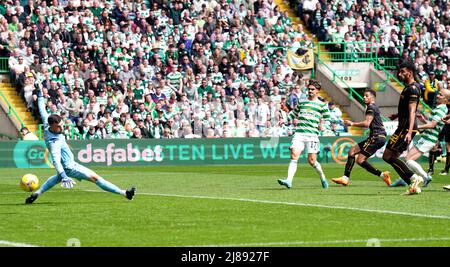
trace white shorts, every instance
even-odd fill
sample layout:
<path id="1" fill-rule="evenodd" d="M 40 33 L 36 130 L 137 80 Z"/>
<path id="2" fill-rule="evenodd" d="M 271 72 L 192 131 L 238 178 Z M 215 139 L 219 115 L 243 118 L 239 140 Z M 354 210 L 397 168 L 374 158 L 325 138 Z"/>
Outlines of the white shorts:
<path id="1" fill-rule="evenodd" d="M 424 139 L 425 138 L 420 138 L 415 145 L 415 146 L 420 152 L 425 153 L 429 152 L 435 145 L 435 143 L 429 141 Z"/>
<path id="2" fill-rule="evenodd" d="M 295 148 L 299 150 L 301 154 L 305 148 L 307 149 L 307 153 L 313 153 L 317 154 L 318 153 L 320 149 L 320 145 L 318 137 L 314 136 L 309 136 L 301 135 L 296 133 L 293 138 L 291 144 L 290 148 Z"/>

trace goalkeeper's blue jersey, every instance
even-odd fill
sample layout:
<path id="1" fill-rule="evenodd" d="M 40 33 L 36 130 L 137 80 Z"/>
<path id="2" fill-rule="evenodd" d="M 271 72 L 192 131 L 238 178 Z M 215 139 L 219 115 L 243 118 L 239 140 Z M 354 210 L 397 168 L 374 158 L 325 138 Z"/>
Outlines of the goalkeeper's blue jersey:
<path id="1" fill-rule="evenodd" d="M 75 165 L 74 156 L 67 143 L 63 134 L 58 134 L 52 133 L 49 129 L 48 120 L 49 114 L 47 113 L 43 97 L 38 97 L 38 105 L 41 116 L 44 126 L 44 139 L 47 147 L 52 157 L 52 162 L 54 166 L 58 173 L 62 173 L 66 169 L 73 169 L 74 165 Z"/>

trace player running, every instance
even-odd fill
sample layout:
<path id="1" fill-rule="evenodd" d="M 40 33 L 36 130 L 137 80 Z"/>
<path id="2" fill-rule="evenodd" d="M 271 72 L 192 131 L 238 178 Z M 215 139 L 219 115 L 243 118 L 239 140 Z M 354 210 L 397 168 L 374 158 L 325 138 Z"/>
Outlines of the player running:
<path id="1" fill-rule="evenodd" d="M 321 182 L 323 188 L 328 188 L 328 184 L 326 178 L 319 162 L 317 162 L 317 154 L 320 148 L 319 137 L 319 130 L 321 118 L 328 121 L 330 120 L 330 114 L 327 104 L 318 99 L 318 93 L 321 88 L 320 82 L 311 80 L 307 86 L 308 92 L 308 98 L 304 100 L 300 100 L 295 108 L 288 114 L 287 118 L 289 122 L 296 118 L 298 119 L 298 124 L 290 147 L 291 153 L 291 160 L 288 169 L 288 177 L 285 179 L 278 179 L 279 184 L 288 188 L 292 188 L 292 181 L 297 169 L 298 158 L 306 147 L 308 153 L 308 162 L 317 172 L 320 176 Z M 285 123 L 283 119 L 280 119 L 279 125 L 281 126 Z"/>
<path id="2" fill-rule="evenodd" d="M 77 183 L 70 178 L 70 176 L 79 180 L 88 180 L 94 183 L 102 189 L 106 191 L 122 195 L 126 197 L 127 199 L 132 200 L 136 191 L 135 186 L 128 190 L 122 190 L 115 185 L 107 181 L 91 170 L 79 164 L 74 161 L 74 156 L 67 143 L 64 136 L 63 131 L 64 122 L 60 116 L 55 114 L 49 115 L 46 110 L 42 90 L 39 88 L 37 93 L 38 97 L 38 105 L 41 117 L 44 124 L 44 137 L 46 145 L 52 157 L 52 162 L 55 167 L 57 174 L 49 178 L 39 189 L 26 199 L 25 204 L 32 204 L 39 196 L 60 182 L 63 188 L 71 188 Z"/>
<path id="3" fill-rule="evenodd" d="M 411 62 L 405 62 L 400 65 L 398 74 L 400 81 L 407 85 L 406 86 L 401 93 L 398 108 L 398 113 L 388 116 L 392 120 L 398 118 L 398 126 L 395 132 L 390 138 L 383 155 L 383 160 L 391 165 L 405 182 L 409 185 L 406 195 L 417 194 L 421 192 L 419 185 L 423 182 L 423 178 L 415 174 L 408 167 L 405 162 L 399 159 L 400 155 L 406 150 L 413 139 L 417 131 L 416 112 L 420 97 L 420 89 L 419 84 L 415 82 L 414 75 L 415 65 Z"/>
<path id="4" fill-rule="evenodd" d="M 376 151 L 384 146 L 386 142 L 386 132 L 381 117 L 380 111 L 375 102 L 376 94 L 375 90 L 367 89 L 364 93 L 364 101 L 367 106 L 365 114 L 365 120 L 360 122 L 354 122 L 347 120 L 343 122 L 348 126 L 364 127 L 365 128 L 369 127 L 370 133 L 368 138 L 350 148 L 347 161 L 345 168 L 344 175 L 338 178 L 332 178 L 332 182 L 346 186 L 349 185 L 349 180 L 351 172 L 355 162 L 369 172 L 381 178 L 388 186 L 391 184 L 390 173 L 387 171 L 382 172 L 374 167 L 367 161 Z"/>
<path id="5" fill-rule="evenodd" d="M 437 97 L 437 106 L 431 113 L 431 122 L 418 126 L 418 129 L 425 129 L 421 135 L 421 137 L 414 146 L 414 147 L 409 150 L 406 159 L 406 163 L 410 169 L 420 176 L 424 179 L 424 187 L 428 186 L 428 185 L 432 180 L 432 176 L 428 173 L 424 171 L 420 164 L 415 161 L 425 153 L 430 152 L 438 141 L 438 137 L 440 132 L 444 126 L 445 122 L 442 120 L 447 113 L 447 104 L 450 98 L 450 90 L 443 89 L 438 92 Z M 425 120 L 421 114 L 418 118 L 425 122 Z M 402 185 L 402 180 L 399 182 L 395 181 L 395 185 L 396 184 Z"/>

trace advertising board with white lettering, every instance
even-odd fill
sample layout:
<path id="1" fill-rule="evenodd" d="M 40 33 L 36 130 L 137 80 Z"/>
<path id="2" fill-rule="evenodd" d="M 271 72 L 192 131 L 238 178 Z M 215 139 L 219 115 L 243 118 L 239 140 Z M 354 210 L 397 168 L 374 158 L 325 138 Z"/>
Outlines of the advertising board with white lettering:
<path id="1" fill-rule="evenodd" d="M 67 141 L 72 150 L 76 161 L 87 166 L 155 166 L 162 165 L 243 164 L 286 164 L 290 158 L 290 151 L 291 137 L 281 138 L 237 138 L 215 139 L 167 139 L 159 140 L 153 139 L 131 140 L 101 140 L 79 141 Z M 53 167 L 51 155 L 46 148 L 44 141 L 22 141 L 16 142 L 6 141 L 0 143 L 0 163 L 0 167 L 37 168 L 44 168 Z M 318 158 L 320 162 L 345 164 L 350 147 L 363 140 L 363 137 L 346 137 L 321 137 Z M 382 160 L 383 148 L 376 152 L 372 158 L 373 162 Z M 300 163 L 306 163 L 306 152 L 300 156 Z"/>

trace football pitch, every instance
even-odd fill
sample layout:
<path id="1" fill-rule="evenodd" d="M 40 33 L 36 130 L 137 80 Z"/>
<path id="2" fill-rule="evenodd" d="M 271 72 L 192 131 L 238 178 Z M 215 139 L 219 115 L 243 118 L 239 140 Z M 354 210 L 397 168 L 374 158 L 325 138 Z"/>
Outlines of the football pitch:
<path id="1" fill-rule="evenodd" d="M 54 173 L 54 169 L 0 169 L 0 246 L 64 246 L 77 243 L 83 247 L 98 246 L 156 246 L 160 247 L 227 246 L 245 247 L 292 246 L 296 247 L 337 246 L 364 246 L 368 244 L 384 246 L 450 246 L 450 192 L 444 191 L 442 186 L 450 183 L 450 176 L 433 175 L 433 182 L 417 196 L 403 196 L 406 187 L 389 188 L 379 179 L 355 165 L 350 186 L 344 187 L 332 183 L 330 178 L 341 176 L 343 172 L 343 165 L 321 163 L 330 185 L 329 189 L 322 189 L 318 174 L 307 164 L 299 164 L 292 189 L 279 186 L 276 179 L 286 177 L 287 165 L 276 165 L 228 166 L 93 168 L 98 174 L 122 188 L 137 185 L 137 194 L 134 200 L 130 201 L 121 196 L 104 192 L 94 184 L 86 181 L 78 182 L 73 189 L 63 189 L 58 185 L 38 198 L 32 205 L 25 205 L 23 200 L 30 195 L 18 188 L 19 179 L 23 174 L 32 173 L 38 176 L 41 184 Z M 373 163 L 378 169 L 391 171 L 393 181 L 398 177 L 393 169 L 382 163 Z M 443 163 L 436 163 L 436 172 L 442 169 Z"/>

